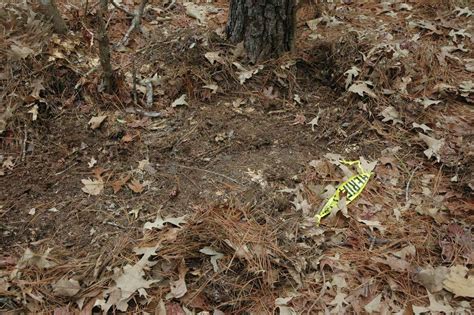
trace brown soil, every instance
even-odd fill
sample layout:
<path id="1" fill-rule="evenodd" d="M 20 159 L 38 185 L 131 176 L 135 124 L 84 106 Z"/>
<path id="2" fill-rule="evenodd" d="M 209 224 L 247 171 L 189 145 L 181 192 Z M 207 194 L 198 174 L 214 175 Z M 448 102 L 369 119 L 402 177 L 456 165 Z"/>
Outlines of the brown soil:
<path id="1" fill-rule="evenodd" d="M 131 44 L 139 53 L 114 53 L 114 59 L 120 67 L 120 91 L 114 96 L 97 94 L 98 74 L 92 74 L 78 91 L 75 87 L 83 72 L 61 61 L 50 64 L 47 72 L 40 75 L 44 88 L 42 92 L 37 121 L 31 123 L 30 107 L 21 107 L 0 140 L 2 157 L 14 156 L 14 167 L 0 177 L 0 267 L 9 275 L 27 247 L 40 254 L 51 247 L 51 258 L 59 267 L 42 276 L 38 267 L 26 272 L 22 280 L 12 283 L 9 292 L 31 292 L 23 298 L 13 294 L 0 297 L 0 310 L 32 312 L 75 309 L 74 299 L 54 297 L 50 286 L 62 277 L 74 277 L 82 283 L 80 294 L 88 304 L 112 283 L 112 269 L 136 261 L 131 249 L 165 238 L 165 232 L 145 234 L 142 227 L 159 213 L 163 217 L 187 215 L 189 228 L 181 230 L 171 242 L 164 241 L 159 259 L 175 264 L 160 276 L 177 279 L 181 262 L 197 274 L 187 276 L 189 295 L 166 303 L 167 310 L 184 306 L 198 310 L 220 309 L 230 314 L 252 310 L 273 313 L 274 300 L 288 292 L 290 284 L 300 293 L 291 306 L 299 311 L 320 312 L 336 295 L 332 288 L 326 296 L 322 284 L 343 269 L 348 275 L 347 281 L 354 292 L 370 287 L 370 292 L 350 312 L 357 312 L 388 284 L 397 286 L 397 304 L 418 305 L 428 301 L 425 290 L 413 280 L 414 272 L 388 270 L 370 258 L 414 243 L 417 253 L 410 262 L 414 266 L 433 264 L 472 264 L 472 245 L 452 239 L 453 256 L 446 260 L 446 246 L 441 245 L 450 233 L 449 227 L 456 224 L 467 236 L 472 219 L 472 146 L 466 145 L 472 138 L 472 109 L 462 97 L 446 96 L 449 109 L 435 106 L 426 111 L 415 108 L 409 98 L 385 97 L 374 100 L 345 92 L 343 73 L 361 57 L 358 50 L 370 44 L 363 42 L 353 42 L 350 35 L 309 42 L 303 18 L 310 10 L 301 13 L 298 47 L 295 53 L 269 62 L 244 85 L 240 85 L 232 61 L 232 48 L 226 41 L 207 34 L 207 28 L 192 26 L 186 30 L 174 28 L 182 23 L 191 23 L 180 4 L 171 13 L 173 21 L 164 22 L 169 35 L 157 34 L 148 43 L 138 37 Z M 353 161 L 361 157 L 381 161 L 362 201 L 354 206 L 351 218 L 338 217 L 325 223 L 324 242 L 303 235 L 293 242 L 282 236 L 285 232 L 300 235 L 301 215 L 296 215 L 289 195 L 280 191 L 301 184 L 334 183 L 333 175 L 324 179 L 309 166 L 309 161 L 322 159 L 331 151 Z M 125 77 L 131 70 L 131 55 L 136 55 L 138 67 L 145 66 L 166 78 L 152 110 L 163 114 L 158 119 L 127 111 L 134 106 Z M 442 193 L 447 212 L 440 220 L 414 213 L 405 214 L 402 225 L 393 218 L 393 208 L 405 203 L 405 191 L 410 182 L 413 193 L 422 191 L 422 174 L 436 174 L 433 194 Z M 426 147 L 411 127 L 412 122 L 425 121 L 433 128 L 447 116 L 452 117 L 451 123 L 469 130 L 440 129 L 451 146 L 440 164 L 422 154 Z M 269 242 L 254 241 L 274 253 L 256 263 L 242 260 L 231 266 L 234 251 L 223 240 L 243 237 L 239 231 L 247 230 Z M 197 250 L 207 244 L 220 248 L 230 269 L 217 280 Z M 318 260 L 319 267 L 311 269 L 314 279 L 297 286 L 293 273 L 299 256 L 305 256 L 308 262 Z M 151 313 L 170 289 L 166 281 L 152 290 L 154 298 L 147 307 L 138 298 L 129 304 L 129 311 L 147 310 Z M 128 175 L 139 182 L 150 181 L 142 193 L 135 193 L 125 185 L 115 194 L 111 184 Z M 100 196 L 89 196 L 82 191 L 81 179 L 101 177 L 106 187 Z M 396 106 L 404 120 L 402 125 L 382 123 L 380 113 L 387 105 Z M 355 219 L 356 215 L 363 218 L 382 218 L 388 234 L 375 233 Z M 253 265 L 278 270 L 278 280 L 273 282 L 251 270 Z M 211 65 L 204 57 L 205 52 L 221 50 L 225 63 Z M 383 183 L 394 164 L 401 184 L 389 188 Z M 108 116 L 99 129 L 88 128 L 89 119 L 100 114 Z M 182 94 L 187 94 L 189 105 L 173 108 L 168 105 Z M 396 146 L 402 147 L 394 159 L 389 162 L 382 150 Z M 110 30 L 113 42 L 120 37 L 121 22 L 113 22 Z M 201 86 L 216 81 L 221 89 L 215 95 Z M 154 170 L 138 170 L 138 162 L 148 158 Z M 262 185 L 252 180 L 251 172 L 261 172 L 267 184 Z M 227 6 L 217 2 L 216 6 L 224 10 L 211 22 L 220 25 Z M 40 61 L 25 61 L 27 71 L 40 69 Z M 330 259 L 335 255 L 352 267 L 345 269 Z M 304 195 L 314 201 L 317 209 L 321 201 L 308 189 Z M 353 5 L 362 12 L 370 12 L 370 5 Z M 313 130 L 308 122 L 319 115 L 320 120 Z M 416 14 L 425 14 L 427 7 L 419 6 Z M 36 303 L 32 295 L 44 297 L 44 302 Z M 389 84 L 386 77 L 380 79 L 379 87 Z M 308 249 L 294 249 L 306 242 Z M 193 43 L 198 43 L 195 50 L 186 49 Z M 87 166 L 93 156 L 97 165 Z M 295 93 L 301 97 L 301 103 L 294 99 Z M 145 24 L 155 17 L 145 16 Z M 456 174 L 459 181 L 449 182 Z M 250 282 L 253 287 L 239 287 Z M 210 46 L 201 45 L 206 39 Z"/>

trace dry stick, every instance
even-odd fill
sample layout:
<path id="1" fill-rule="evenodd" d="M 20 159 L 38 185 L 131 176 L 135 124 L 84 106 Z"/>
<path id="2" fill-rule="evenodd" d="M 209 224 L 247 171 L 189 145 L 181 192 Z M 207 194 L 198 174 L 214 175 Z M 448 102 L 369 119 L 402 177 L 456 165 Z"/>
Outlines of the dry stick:
<path id="1" fill-rule="evenodd" d="M 410 184 L 415 172 L 416 172 L 419 167 L 420 166 L 416 166 L 416 167 L 411 174 L 406 186 L 405 192 L 406 202 L 408 202 L 409 196 L 409 192 Z"/>
<path id="2" fill-rule="evenodd" d="M 73 167 L 77 165 L 79 163 L 77 162 L 74 163 L 62 171 L 61 171 L 57 173 L 55 173 L 55 176 L 58 176 L 64 173 L 69 170 Z"/>
<path id="3" fill-rule="evenodd" d="M 162 10 L 166 11 L 170 10 L 169 9 L 175 5 L 176 1 L 177 0 L 172 0 L 169 5 L 165 8 Z"/>
<path id="4" fill-rule="evenodd" d="M 307 314 L 309 315 L 314 307 L 319 301 L 323 296 L 324 295 L 326 290 L 326 286 L 325 281 L 326 283 L 325 274 L 323 268 L 320 268 L 323 278 L 323 284 L 321 288 L 320 292 L 318 296 L 314 301 L 310 308 L 308 309 Z"/>
<path id="5" fill-rule="evenodd" d="M 139 27 L 140 23 L 143 13 L 145 7 L 148 1 L 149 0 L 142 0 L 142 1 L 136 13 L 135 13 L 130 27 L 124 36 L 121 41 L 116 44 L 116 48 L 118 47 L 125 46 L 128 44 L 129 38 L 132 33 L 135 29 Z"/>
<path id="6" fill-rule="evenodd" d="M 132 68 L 133 84 L 133 88 L 132 92 L 134 103 L 136 104 L 138 103 L 137 90 L 136 86 L 137 84 L 136 69 L 136 65 L 135 55 L 132 60 Z"/>
<path id="7" fill-rule="evenodd" d="M 149 80 L 149 78 L 144 81 L 146 89 L 146 107 L 149 108 L 153 106 L 153 85 L 150 78 Z"/>
<path id="8" fill-rule="evenodd" d="M 24 126 L 25 130 L 24 134 L 25 133 L 22 146 L 23 148 L 22 147 L 21 161 L 24 161 L 26 156 L 26 152 L 27 148 L 26 149 L 27 143 L 27 128 L 26 124 Z"/>
<path id="9" fill-rule="evenodd" d="M 117 4 L 116 4 L 114 0 L 110 0 L 111 3 L 114 7 L 123 12 L 127 15 L 133 17 L 134 17 L 134 14 L 131 13 L 122 7 Z"/>

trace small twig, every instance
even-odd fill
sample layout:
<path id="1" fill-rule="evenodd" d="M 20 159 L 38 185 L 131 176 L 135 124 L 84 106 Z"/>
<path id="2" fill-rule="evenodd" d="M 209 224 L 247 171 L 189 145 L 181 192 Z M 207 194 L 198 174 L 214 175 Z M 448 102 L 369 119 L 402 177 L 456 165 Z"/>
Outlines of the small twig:
<path id="1" fill-rule="evenodd" d="M 153 85 L 150 79 L 146 79 L 144 83 L 145 83 L 146 91 L 146 107 L 149 108 L 153 106 Z"/>
<path id="2" fill-rule="evenodd" d="M 162 10 L 167 11 L 169 10 L 169 9 L 175 5 L 176 1 L 177 0 L 173 0 L 169 3 L 171 4 L 169 4 Z"/>
<path id="3" fill-rule="evenodd" d="M 409 196 L 409 192 L 410 184 L 415 172 L 416 172 L 419 167 L 419 165 L 415 167 L 415 168 L 411 174 L 407 183 L 405 191 L 406 202 L 408 202 Z"/>
<path id="4" fill-rule="evenodd" d="M 114 222 L 108 221 L 107 220 L 106 224 L 122 229 L 126 229 L 125 227 Z"/>
<path id="5" fill-rule="evenodd" d="M 22 148 L 21 161 L 24 161 L 26 156 L 26 152 L 27 136 L 27 128 L 26 124 L 24 125 L 25 129 L 23 143 Z"/>
<path id="6" fill-rule="evenodd" d="M 85 2 L 84 12 L 84 16 L 87 16 L 88 12 L 89 1 L 87 0 Z"/>
<path id="7" fill-rule="evenodd" d="M 310 307 L 307 312 L 307 314 L 311 314 L 314 307 L 318 302 L 324 295 L 326 291 L 326 280 L 324 271 L 322 267 L 321 266 L 320 270 L 322 274 L 323 280 L 321 289 L 318 296 Z"/>
<path id="8" fill-rule="evenodd" d="M 81 74 L 84 79 L 91 74 L 97 70 L 99 66 L 93 66 L 88 72 L 84 74 L 81 73 Z M 85 80 L 79 79 L 74 87 L 75 91 L 76 90 L 80 87 L 85 83 Z"/>
<path id="9" fill-rule="evenodd" d="M 135 104 L 138 104 L 137 89 L 136 87 L 137 83 L 136 71 L 136 67 L 135 63 L 136 63 L 135 59 L 135 55 L 132 59 L 132 69 L 133 83 L 133 87 L 132 91 L 133 99 Z"/>
<path id="10" fill-rule="evenodd" d="M 129 28 L 124 36 L 121 41 L 118 42 L 115 47 L 117 48 L 122 46 L 126 46 L 128 44 L 129 38 L 133 31 L 137 28 L 139 28 L 140 23 L 144 10 L 145 7 L 148 1 L 149 0 L 142 0 L 142 1 L 138 9 L 134 15 L 130 28 Z"/>
<path id="11" fill-rule="evenodd" d="M 109 17 L 106 24 L 105 28 L 108 29 L 110 23 L 115 13 L 116 12 L 112 12 Z"/>
<path id="12" fill-rule="evenodd" d="M 432 195 L 434 197 L 438 191 L 439 186 L 442 173 L 442 170 L 444 165 L 442 164 L 435 179 L 433 184 Z"/>
<path id="13" fill-rule="evenodd" d="M 110 0 L 110 2 L 114 7 L 123 12 L 127 15 L 131 17 L 134 17 L 134 14 L 131 13 L 122 7 L 117 4 L 114 0 Z"/>
<path id="14" fill-rule="evenodd" d="M 62 171 L 59 172 L 54 175 L 57 176 L 58 176 L 62 174 L 67 171 L 79 163 L 77 162 L 73 163 L 73 164 Z"/>

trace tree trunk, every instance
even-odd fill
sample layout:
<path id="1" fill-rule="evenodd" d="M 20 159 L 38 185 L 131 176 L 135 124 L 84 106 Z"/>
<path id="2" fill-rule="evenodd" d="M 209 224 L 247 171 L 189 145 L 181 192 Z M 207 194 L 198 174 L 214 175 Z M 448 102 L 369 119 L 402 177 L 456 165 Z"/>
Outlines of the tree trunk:
<path id="1" fill-rule="evenodd" d="M 68 29 L 66 24 L 61 15 L 58 9 L 54 0 L 40 0 L 39 2 L 41 6 L 41 8 L 45 16 L 46 15 L 52 21 L 53 25 L 54 31 L 59 34 L 63 34 L 67 33 Z"/>
<path id="2" fill-rule="evenodd" d="M 252 62 L 254 62 L 271 57 L 277 57 L 283 53 L 292 50 L 294 41 L 296 20 L 296 0 L 231 0 L 226 32 L 230 40 L 235 43 L 243 41 L 248 56 Z"/>
<path id="3" fill-rule="evenodd" d="M 109 40 L 106 28 L 105 19 L 105 13 L 107 12 L 108 0 L 100 0 L 100 10 L 98 10 L 98 37 L 97 37 L 99 45 L 99 57 L 101 65 L 103 72 L 103 84 L 104 90 L 108 93 L 112 93 L 115 89 L 115 78 L 113 70 L 111 65 L 110 48 Z"/>

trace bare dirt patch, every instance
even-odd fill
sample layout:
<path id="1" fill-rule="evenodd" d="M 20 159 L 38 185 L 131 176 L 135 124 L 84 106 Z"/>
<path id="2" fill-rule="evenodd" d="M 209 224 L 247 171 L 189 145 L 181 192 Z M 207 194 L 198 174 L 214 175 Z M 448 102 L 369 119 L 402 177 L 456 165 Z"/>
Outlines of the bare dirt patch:
<path id="1" fill-rule="evenodd" d="M 212 5 L 218 11 L 208 15 L 208 25 L 200 25 L 186 14 L 186 8 L 179 1 L 167 10 L 161 5 L 150 4 L 144 15 L 144 34 L 135 34 L 126 50 L 112 52 L 119 74 L 120 89 L 115 96 L 97 92 L 100 79 L 95 45 L 90 46 L 89 30 L 94 30 L 94 9 L 72 26 L 74 32 L 63 38 L 52 36 L 46 24 L 40 22 L 27 7 L 14 6 L 1 21 L 5 26 L 4 62 L 1 119 L 10 107 L 15 109 L 1 136 L 0 217 L 0 308 L 6 311 L 53 312 L 136 311 L 179 313 L 218 310 L 225 313 L 278 313 L 355 312 L 468 312 L 470 293 L 452 285 L 455 274 L 461 274 L 461 280 L 471 285 L 472 247 L 472 90 L 466 65 L 472 60 L 472 39 L 449 31 L 473 30 L 466 17 L 447 5 L 436 19 L 429 4 L 348 4 L 324 7 L 317 13 L 311 5 L 300 10 L 297 51 L 261 65 L 252 65 L 217 33 L 225 21 L 226 3 L 219 1 Z M 341 166 L 333 154 L 339 154 L 341 159 L 377 161 L 372 177 L 360 198 L 316 226 L 312 219 L 330 192 L 352 170 Z M 145 84 L 138 84 L 138 104 L 134 104 L 131 80 L 134 63 L 139 80 L 154 79 L 154 107 L 146 108 Z M 108 32 L 115 43 L 129 27 L 123 11 L 113 11 Z M 84 192 L 84 178 L 99 184 L 97 195 Z M 90 128 L 90 118 L 108 116 L 96 129 Z M 81 11 L 63 6 L 63 13 L 71 20 Z M 16 12 L 25 17 L 19 25 L 12 26 Z M 173 102 L 184 95 L 187 104 L 174 107 Z"/>

